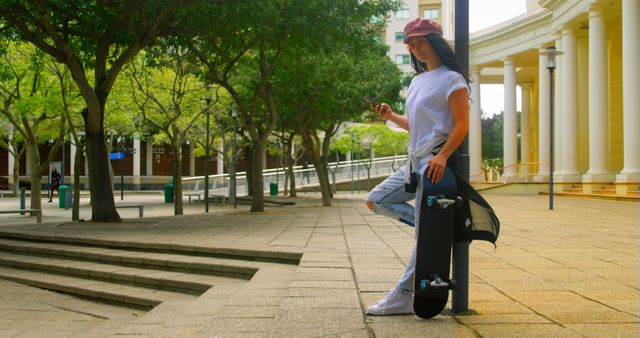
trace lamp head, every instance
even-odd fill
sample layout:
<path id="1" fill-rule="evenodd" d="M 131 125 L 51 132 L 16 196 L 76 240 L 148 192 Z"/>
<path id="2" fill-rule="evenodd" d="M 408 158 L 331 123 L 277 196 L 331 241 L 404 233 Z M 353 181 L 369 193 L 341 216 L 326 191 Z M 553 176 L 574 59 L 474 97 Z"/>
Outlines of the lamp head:
<path id="1" fill-rule="evenodd" d="M 541 51 L 540 54 L 542 55 L 546 55 L 548 56 L 547 69 L 555 69 L 557 65 L 556 62 L 556 56 L 564 54 L 564 52 L 558 50 L 553 46 L 549 46 L 551 47 L 547 47 L 545 51 Z"/>

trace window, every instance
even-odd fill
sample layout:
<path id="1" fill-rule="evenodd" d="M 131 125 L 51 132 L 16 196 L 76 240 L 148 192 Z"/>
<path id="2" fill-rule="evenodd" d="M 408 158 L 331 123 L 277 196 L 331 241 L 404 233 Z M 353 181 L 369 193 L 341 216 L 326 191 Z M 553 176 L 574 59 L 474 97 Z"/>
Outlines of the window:
<path id="1" fill-rule="evenodd" d="M 426 8 L 423 13 L 423 17 L 426 18 L 434 20 L 439 20 L 439 10 L 435 8 Z"/>
<path id="2" fill-rule="evenodd" d="M 404 32 L 396 32 L 395 35 L 395 41 L 397 42 L 401 42 L 403 41 L 405 36 Z"/>
<path id="3" fill-rule="evenodd" d="M 409 64 L 410 62 L 410 55 L 408 54 L 400 54 L 395 56 L 395 63 L 399 65 L 402 64 Z"/>
<path id="4" fill-rule="evenodd" d="M 398 19 L 409 19 L 410 17 L 410 13 L 409 9 L 405 8 L 401 9 L 399 9 L 399 10 L 395 12 L 395 18 Z"/>

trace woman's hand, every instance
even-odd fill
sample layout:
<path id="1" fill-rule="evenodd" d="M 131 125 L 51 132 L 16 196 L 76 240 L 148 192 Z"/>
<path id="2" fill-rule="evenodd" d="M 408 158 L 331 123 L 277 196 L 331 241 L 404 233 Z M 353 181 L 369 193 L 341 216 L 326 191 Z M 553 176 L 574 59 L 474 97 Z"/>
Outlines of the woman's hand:
<path id="1" fill-rule="evenodd" d="M 371 104 L 372 108 L 385 120 L 388 120 L 392 118 L 393 112 L 390 106 L 386 103 L 380 103 L 382 104 L 378 105 Z"/>
<path id="2" fill-rule="evenodd" d="M 438 183 L 442 179 L 444 175 L 444 171 L 447 164 L 447 158 L 444 154 L 438 153 L 430 160 L 429 160 L 428 164 L 427 177 L 434 183 Z"/>

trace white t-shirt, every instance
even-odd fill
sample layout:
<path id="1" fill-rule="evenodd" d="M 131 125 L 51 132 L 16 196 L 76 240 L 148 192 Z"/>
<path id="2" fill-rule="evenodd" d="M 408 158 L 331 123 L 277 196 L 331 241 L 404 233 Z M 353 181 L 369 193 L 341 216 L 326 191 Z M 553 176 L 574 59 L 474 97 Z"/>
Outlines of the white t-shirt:
<path id="1" fill-rule="evenodd" d="M 410 140 L 408 150 L 411 153 L 432 138 L 450 134 L 454 126 L 449 103 L 449 98 L 452 93 L 462 88 L 468 89 L 467 83 L 462 75 L 443 65 L 430 71 L 417 75 L 412 81 L 409 87 L 406 102 L 406 109 L 409 126 Z M 420 172 L 424 172 L 427 162 L 434 156 L 431 154 L 419 159 Z"/>

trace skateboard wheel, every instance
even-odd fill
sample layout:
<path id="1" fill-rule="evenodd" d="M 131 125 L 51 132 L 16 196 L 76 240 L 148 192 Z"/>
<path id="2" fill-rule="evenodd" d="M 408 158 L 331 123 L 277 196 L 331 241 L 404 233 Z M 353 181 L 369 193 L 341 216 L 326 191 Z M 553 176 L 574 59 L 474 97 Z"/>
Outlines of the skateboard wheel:
<path id="1" fill-rule="evenodd" d="M 449 288 L 450 290 L 454 290 L 455 289 L 457 285 L 455 280 L 450 280 L 449 283 Z"/>
<path id="2" fill-rule="evenodd" d="M 461 207 L 463 203 L 463 198 L 461 196 L 457 196 L 455 200 L 455 203 L 456 207 Z"/>
<path id="3" fill-rule="evenodd" d="M 429 196 L 427 199 L 427 205 L 431 207 L 432 206 L 437 202 L 437 198 L 434 196 Z"/>
<path id="4" fill-rule="evenodd" d="M 422 280 L 421 280 L 419 285 L 422 290 L 426 290 L 428 286 L 428 281 L 424 279 Z"/>

